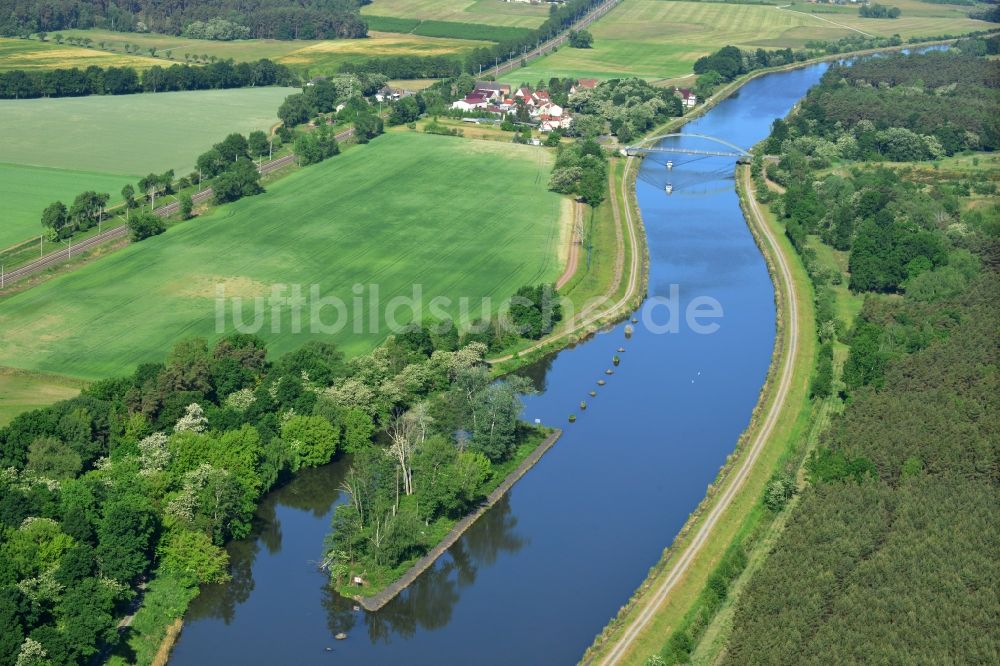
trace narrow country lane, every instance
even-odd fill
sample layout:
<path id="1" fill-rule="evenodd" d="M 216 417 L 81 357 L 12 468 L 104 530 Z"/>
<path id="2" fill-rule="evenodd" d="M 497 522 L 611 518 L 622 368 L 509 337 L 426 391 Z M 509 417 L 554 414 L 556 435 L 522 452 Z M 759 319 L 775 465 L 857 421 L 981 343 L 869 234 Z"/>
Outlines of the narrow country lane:
<path id="1" fill-rule="evenodd" d="M 640 634 L 648 625 L 679 580 L 685 575 L 701 548 L 711 536 L 716 523 L 729 506 L 749 475 L 760 453 L 771 434 L 785 404 L 793 376 L 800 335 L 798 316 L 798 300 L 802 295 L 795 293 L 789 262 L 773 231 L 767 223 L 754 196 L 748 168 L 743 168 L 741 178 L 753 218 L 750 223 L 757 227 L 769 245 L 777 268 L 778 287 L 787 314 L 779 312 L 779 317 L 784 317 L 786 325 L 781 375 L 776 390 L 775 397 L 740 466 L 726 486 L 687 547 L 669 569 L 668 573 L 659 586 L 644 602 L 644 606 L 600 663 L 604 666 L 611 666 L 620 662 Z"/>

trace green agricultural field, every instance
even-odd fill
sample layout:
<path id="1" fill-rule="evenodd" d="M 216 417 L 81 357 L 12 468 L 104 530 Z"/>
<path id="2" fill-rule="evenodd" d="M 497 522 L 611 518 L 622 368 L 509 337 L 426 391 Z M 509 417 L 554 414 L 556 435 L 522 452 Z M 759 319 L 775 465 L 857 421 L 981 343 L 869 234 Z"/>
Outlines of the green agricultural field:
<path id="1" fill-rule="evenodd" d="M 0 426 L 4 426 L 19 413 L 47 406 L 61 400 L 72 398 L 79 393 L 81 382 L 63 377 L 28 373 L 0 367 Z"/>
<path id="2" fill-rule="evenodd" d="M 362 7 L 362 16 L 368 15 L 428 20 L 435 20 L 531 28 L 537 27 L 545 21 L 549 12 L 547 4 L 531 4 L 498 0 L 375 0 L 371 3 Z"/>
<path id="3" fill-rule="evenodd" d="M 906 7 L 903 16 L 895 20 L 862 19 L 856 14 L 824 14 L 819 18 L 802 12 L 817 5 L 806 5 L 800 12 L 781 9 L 775 6 L 663 0 L 626 0 L 590 28 L 595 38 L 593 49 L 562 48 L 554 54 L 530 63 L 528 67 L 516 70 L 503 79 L 510 83 L 533 82 L 553 76 L 611 78 L 629 75 L 655 80 L 688 75 L 696 59 L 729 44 L 747 48 L 802 48 L 808 40 L 821 39 L 829 40 L 857 34 L 852 27 L 876 35 L 890 36 L 898 32 L 904 39 L 914 36 L 935 36 L 947 33 L 957 34 L 987 28 L 990 24 L 969 19 L 951 6 L 904 1 L 921 7 L 908 17 Z"/>
<path id="4" fill-rule="evenodd" d="M 469 39 L 452 39 L 374 32 L 365 39 L 321 40 L 245 40 L 223 41 L 201 40 L 154 33 L 123 33 L 91 29 L 62 31 L 66 37 L 92 38 L 94 49 L 84 49 L 66 45 L 62 47 L 75 52 L 82 51 L 88 54 L 104 54 L 109 57 L 131 57 L 139 62 L 131 63 L 142 70 L 153 65 L 167 66 L 171 64 L 189 62 L 206 62 L 211 58 L 247 61 L 268 58 L 310 75 L 334 74 L 343 63 L 381 56 L 403 56 L 460 55 L 488 43 Z M 125 44 L 133 45 L 143 57 L 126 56 Z M 73 65 L 72 58 L 59 59 L 52 55 L 55 66 Z M 38 41 L 8 40 L 19 43 L 41 45 Z M 56 46 L 49 41 L 44 46 L 51 48 Z M 0 69 L 4 66 L 0 54 Z M 149 57 L 153 52 L 157 57 Z"/>
<path id="5" fill-rule="evenodd" d="M 155 59 L 138 55 L 108 52 L 93 48 L 87 48 L 64 44 L 60 45 L 50 40 L 45 42 L 34 40 L 7 38 L 0 38 L 0 71 L 17 69 L 33 70 L 78 67 L 83 68 L 93 65 L 105 67 L 114 66 L 131 66 L 141 70 L 160 63 Z"/>
<path id="6" fill-rule="evenodd" d="M 557 258 L 564 199 L 546 189 L 552 153 L 540 148 L 411 133 L 392 133 L 273 183 L 265 194 L 236 202 L 26 291 L 0 301 L 0 328 L 4 336 L 0 364 L 91 379 L 126 372 L 141 362 L 159 360 L 175 340 L 190 335 L 217 337 L 217 287 L 223 286 L 227 297 L 242 297 L 247 304 L 245 323 L 253 324 L 252 298 L 267 298 L 275 284 L 300 285 L 308 302 L 312 284 L 318 284 L 322 296 L 340 296 L 353 311 L 353 284 L 378 285 L 380 303 L 385 307 L 394 296 L 411 296 L 414 284 L 422 285 L 425 317 L 433 296 L 468 297 L 470 316 L 478 315 L 482 296 L 502 301 L 523 284 L 555 279 L 562 268 Z M 310 332 L 310 306 L 302 307 L 301 333 L 294 333 L 288 308 L 275 319 L 265 303 L 259 335 L 269 340 L 274 355 L 287 351 L 314 337 L 332 339 L 318 331 Z M 388 333 L 382 325 L 373 330 L 362 317 L 363 332 L 353 333 L 353 324 L 331 337 L 350 354 L 367 351 Z M 338 315 L 327 307 L 322 320 L 331 325 Z M 396 319 L 406 324 L 413 316 L 403 307 Z M 224 332 L 234 332 L 232 316 L 224 317 Z M 459 315 L 455 304 L 446 311 Z"/>
<path id="7" fill-rule="evenodd" d="M 112 203 L 120 199 L 119 192 L 124 185 L 138 179 L 131 176 L 0 163 L 0 199 L 3 203 L 3 213 L 0 219 L 0 251 L 41 232 L 40 219 L 42 208 L 55 200 L 61 200 L 68 205 L 76 195 L 85 190 L 93 190 L 112 194 Z"/>
<path id="8" fill-rule="evenodd" d="M 122 185 L 146 174 L 174 169 L 180 175 L 191 170 L 198 155 L 230 132 L 268 128 L 277 122 L 276 111 L 291 88 L 261 88 L 53 99 L 0 100 L 0 132 L 5 137 L 0 166 L 0 200 L 4 201 L 0 230 L 0 250 L 38 232 L 41 209 L 58 198 L 68 205 L 74 196 L 84 190 L 107 191 L 117 200 Z"/>

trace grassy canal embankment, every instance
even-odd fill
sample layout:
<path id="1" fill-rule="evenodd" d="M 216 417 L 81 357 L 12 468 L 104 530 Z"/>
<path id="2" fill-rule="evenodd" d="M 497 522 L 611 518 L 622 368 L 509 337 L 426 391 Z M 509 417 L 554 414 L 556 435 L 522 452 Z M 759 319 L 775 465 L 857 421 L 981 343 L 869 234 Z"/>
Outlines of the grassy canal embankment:
<path id="1" fill-rule="evenodd" d="M 817 349 L 814 327 L 812 287 L 804 267 L 777 223 L 754 210 L 756 204 L 748 200 L 744 175 L 739 190 L 749 226 L 766 260 L 775 287 L 778 327 L 771 368 L 749 426 L 705 497 L 640 588 L 595 641 L 583 658 L 587 663 L 642 663 L 649 654 L 659 653 L 665 638 L 688 617 L 713 574 L 726 557 L 732 544 L 741 542 L 766 517 L 760 499 L 775 469 L 794 452 L 795 444 L 807 436 L 813 420 L 813 408 L 808 398 L 808 389 Z"/>
<path id="2" fill-rule="evenodd" d="M 784 226 L 765 208 L 751 200 L 748 172 L 736 180 L 744 213 L 775 281 L 778 328 L 772 366 L 750 424 L 704 498 L 644 582 L 585 652 L 582 662 L 641 664 L 650 654 L 659 654 L 665 642 L 676 634 L 705 636 L 699 646 L 702 651 L 719 646 L 729 615 L 713 599 L 708 581 L 721 578 L 740 586 L 763 558 L 767 543 L 773 542 L 785 519 L 768 514 L 761 502 L 764 489 L 777 470 L 796 468 L 829 420 L 834 404 L 831 400 L 815 403 L 809 400 L 809 384 L 818 352 L 814 316 L 814 295 L 811 281 L 800 258 L 784 234 Z M 650 133 L 650 137 L 672 132 L 700 116 L 759 76 L 853 56 L 949 43 L 955 40 L 939 40 L 930 42 L 826 56 L 780 67 L 754 71 L 726 85 L 689 115 L 672 120 Z M 790 359 L 778 355 L 787 343 L 789 297 L 795 300 L 800 342 Z M 752 463 L 747 465 L 747 442 L 758 439 L 767 414 L 776 413 L 774 424 Z M 837 292 L 837 309 L 849 326 L 860 305 L 856 296 Z M 792 364 L 787 395 L 779 396 L 776 378 L 782 376 L 788 363 Z M 774 270 L 780 258 L 788 264 L 788 280 Z M 836 364 L 843 364 L 847 349 L 835 348 Z M 835 267 L 841 258 L 822 255 L 821 261 Z M 732 474 L 739 464 L 746 474 Z M 711 540 L 698 540 L 710 530 Z M 668 585 L 667 594 L 656 595 Z M 780 297 L 787 288 L 791 296 Z"/>

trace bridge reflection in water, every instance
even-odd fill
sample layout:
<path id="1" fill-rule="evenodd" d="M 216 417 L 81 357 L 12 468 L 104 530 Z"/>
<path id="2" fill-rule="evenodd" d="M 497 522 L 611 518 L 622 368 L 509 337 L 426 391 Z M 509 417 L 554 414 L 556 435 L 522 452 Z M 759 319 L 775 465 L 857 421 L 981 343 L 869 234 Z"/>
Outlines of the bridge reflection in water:
<path id="1" fill-rule="evenodd" d="M 733 170 L 733 157 L 739 163 L 748 163 L 751 156 L 749 152 L 737 145 L 723 139 L 703 134 L 683 133 L 674 133 L 649 138 L 620 150 L 623 155 L 639 157 L 663 165 L 664 169 L 640 169 L 639 179 L 671 195 L 678 194 L 682 195 L 709 196 L 732 188 Z M 696 140 L 695 145 L 706 142 L 714 143 L 730 150 L 707 150 L 691 147 L 692 139 Z"/>
<path id="2" fill-rule="evenodd" d="M 672 153 L 719 157 L 734 157 L 741 163 L 749 160 L 752 154 L 739 146 L 720 138 L 707 135 L 688 133 L 689 134 L 673 133 L 644 139 L 641 143 L 619 149 L 622 155 L 644 157 L 651 154 L 660 153 Z M 673 142 L 664 142 L 663 140 L 674 138 L 693 138 L 715 143 L 730 150 L 707 150 L 690 148 L 677 145 Z"/>

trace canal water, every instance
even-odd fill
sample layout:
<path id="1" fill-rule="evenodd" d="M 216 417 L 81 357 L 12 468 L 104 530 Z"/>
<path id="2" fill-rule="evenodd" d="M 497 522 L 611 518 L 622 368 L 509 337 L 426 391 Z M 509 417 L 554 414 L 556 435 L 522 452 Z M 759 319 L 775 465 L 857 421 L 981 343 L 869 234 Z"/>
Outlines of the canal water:
<path id="1" fill-rule="evenodd" d="M 665 153 L 643 161 L 636 187 L 650 253 L 649 298 L 638 313 L 632 336 L 626 337 L 625 322 L 525 370 L 540 391 L 525 400 L 524 418 L 564 428 L 564 436 L 497 506 L 477 522 L 419 581 L 378 613 L 368 613 L 327 590 L 324 575 L 316 570 L 334 506 L 345 499 L 337 490 L 344 469 L 341 463 L 305 472 L 263 501 L 254 538 L 231 545 L 233 582 L 206 588 L 191 606 L 171 661 L 175 665 L 218 663 L 269 664 L 573 664 L 640 583 L 702 498 L 748 423 L 768 369 L 775 333 L 774 293 L 765 264 L 747 228 L 734 189 L 734 159 L 674 154 L 668 171 Z M 785 116 L 827 68 L 827 64 L 759 77 L 684 129 L 683 133 L 713 136 L 746 148 L 765 137 L 774 118 Z M 691 137 L 666 140 L 686 148 L 726 151 L 725 147 Z M 626 349 L 613 375 L 605 375 L 619 346 Z M 332 638 L 339 631 L 349 634 L 342 642 Z M 703 316 L 686 317 L 689 307 Z"/>

